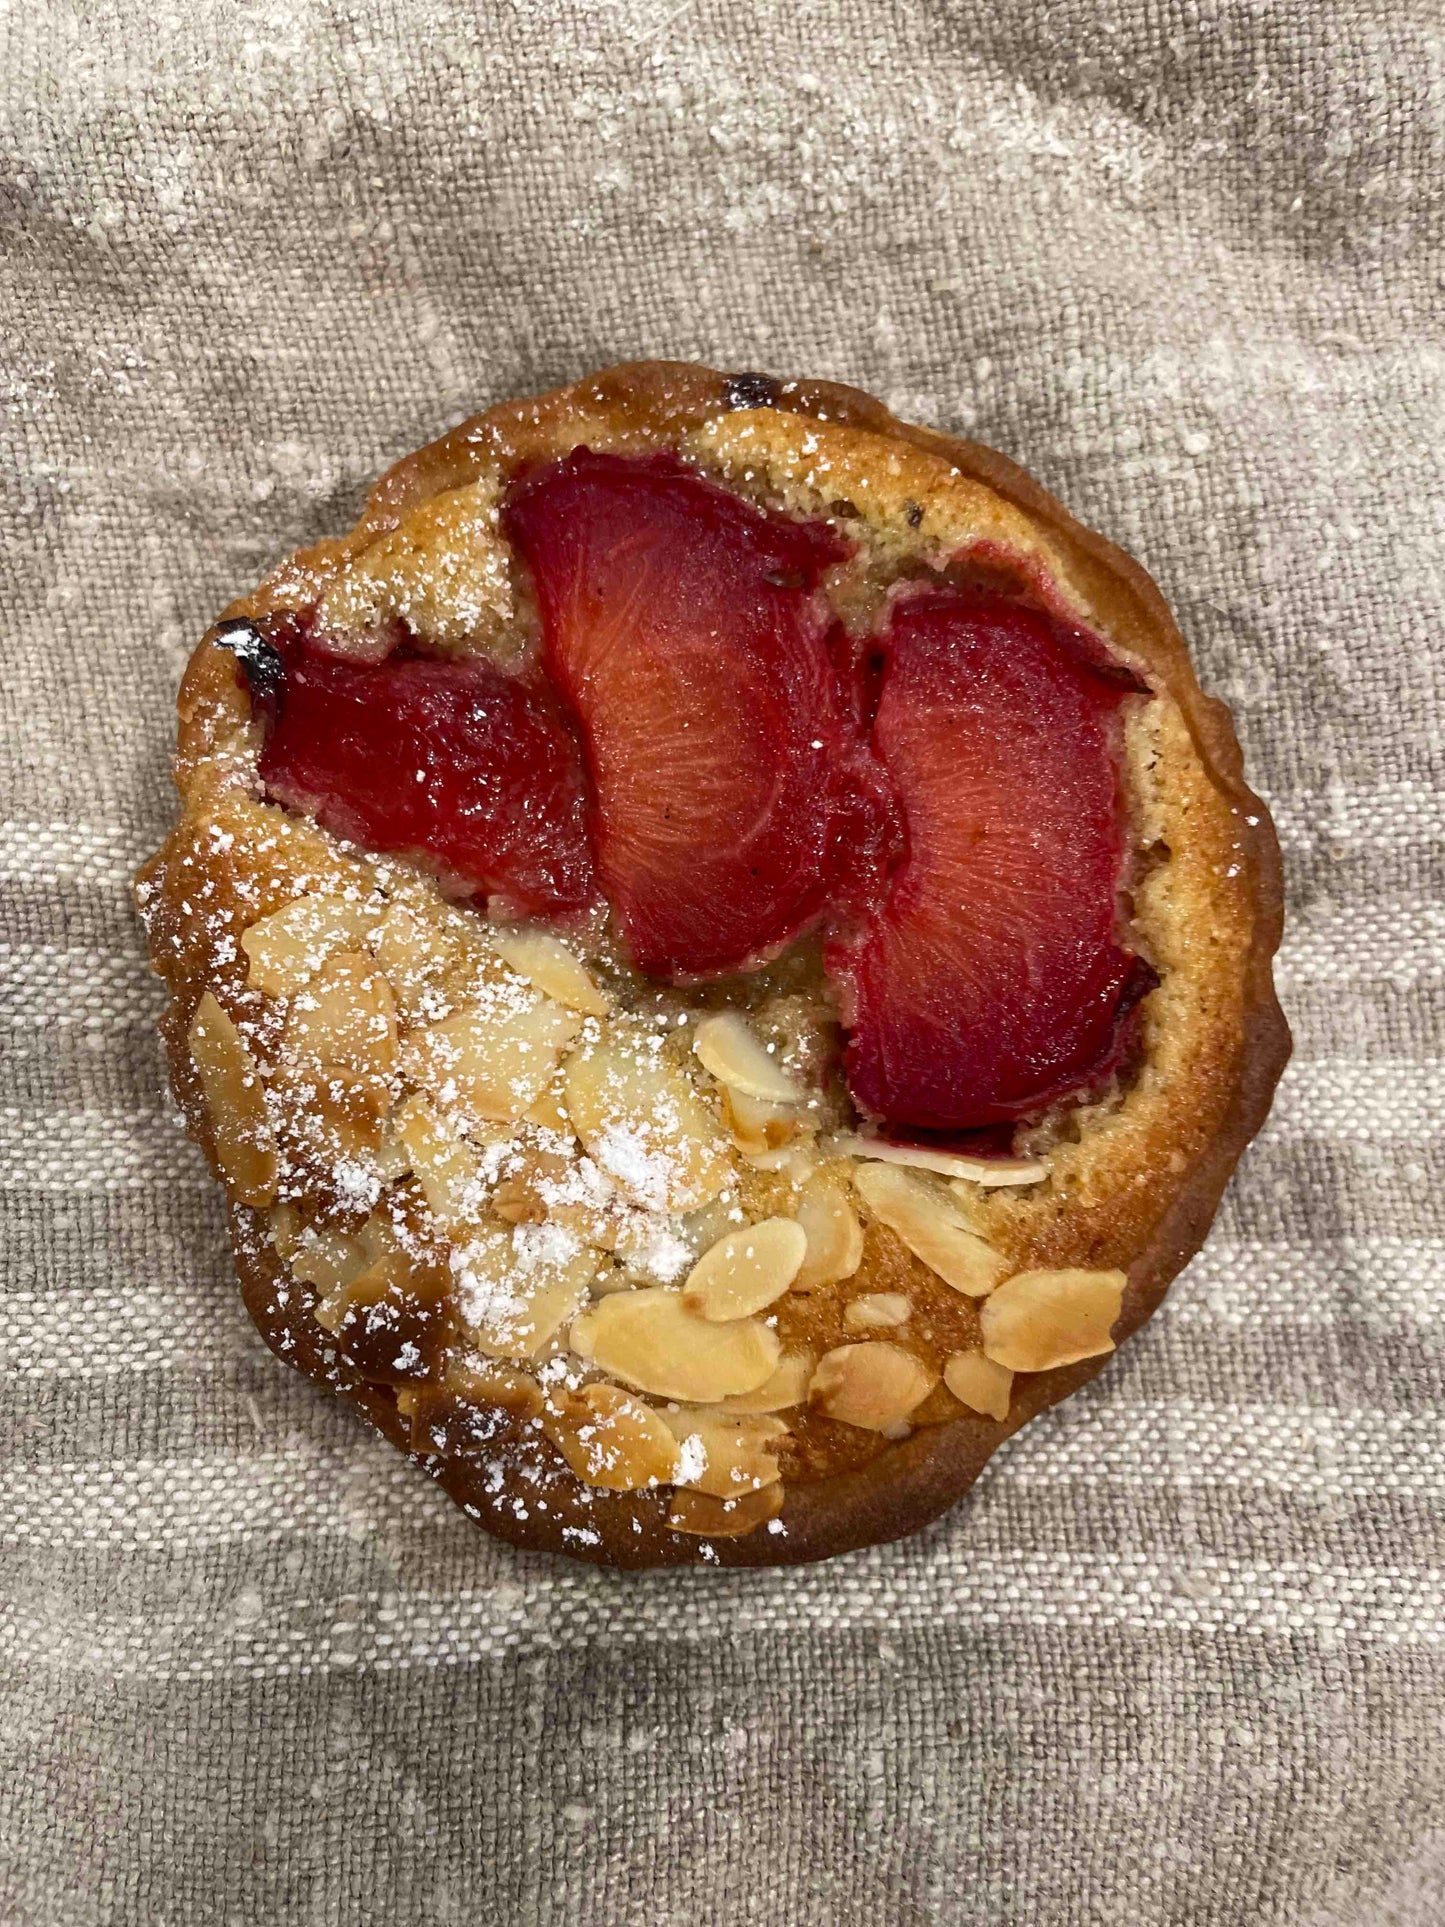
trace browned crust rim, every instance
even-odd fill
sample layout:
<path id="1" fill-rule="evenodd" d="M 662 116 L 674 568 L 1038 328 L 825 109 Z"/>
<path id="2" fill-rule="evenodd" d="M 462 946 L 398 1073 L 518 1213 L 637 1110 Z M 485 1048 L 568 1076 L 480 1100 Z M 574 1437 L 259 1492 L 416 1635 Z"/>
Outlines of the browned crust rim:
<path id="1" fill-rule="evenodd" d="M 1235 1085 L 1223 1122 L 1180 1186 L 1149 1241 L 1132 1261 L 1116 1339 L 1128 1338 L 1159 1307 L 1169 1284 L 1203 1243 L 1231 1171 L 1264 1120 L 1290 1050 L 1290 1034 L 1274 990 L 1271 965 L 1283 924 L 1283 875 L 1277 838 L 1266 807 L 1243 781 L 1242 760 L 1229 709 L 1200 690 L 1185 644 L 1158 589 L 1139 563 L 1073 518 L 1057 500 L 1007 457 L 978 444 L 903 423 L 862 391 L 822 382 L 771 383 L 772 405 L 911 443 L 988 485 L 1046 529 L 1069 558 L 1094 603 L 1140 640 L 1179 703 L 1210 779 L 1237 815 L 1253 915 Z M 489 1494 L 478 1467 L 412 1453 L 390 1395 L 359 1383 L 339 1391 L 489 1531 L 517 1545 L 617 1567 L 672 1565 L 773 1566 L 811 1562 L 906 1535 L 931 1521 L 964 1494 L 1003 1440 L 1095 1376 L 1108 1361 L 1103 1357 L 1018 1380 L 1008 1422 L 969 1417 L 921 1430 L 855 1472 L 788 1486 L 780 1533 L 761 1529 L 739 1538 L 702 1541 L 666 1528 L 664 1499 L 653 1493 L 631 1494 L 630 1532 L 601 1532 L 595 1545 L 577 1537 L 578 1526 L 597 1528 L 593 1514 L 561 1503 L 518 1519 L 509 1508 L 510 1494 Z M 731 378 L 687 363 L 624 363 L 569 388 L 477 418 L 399 464 L 375 487 L 361 526 L 375 530 L 392 523 L 430 468 L 430 490 L 456 484 L 447 474 L 462 449 L 490 439 L 515 411 L 558 417 L 578 400 L 687 426 L 716 411 Z M 293 1330 L 276 1307 L 277 1264 L 249 1211 L 233 1206 L 233 1232 L 246 1307 L 270 1347 L 311 1377 L 328 1377 L 301 1320 Z M 171 1037 L 173 1059 L 183 1040 Z"/>

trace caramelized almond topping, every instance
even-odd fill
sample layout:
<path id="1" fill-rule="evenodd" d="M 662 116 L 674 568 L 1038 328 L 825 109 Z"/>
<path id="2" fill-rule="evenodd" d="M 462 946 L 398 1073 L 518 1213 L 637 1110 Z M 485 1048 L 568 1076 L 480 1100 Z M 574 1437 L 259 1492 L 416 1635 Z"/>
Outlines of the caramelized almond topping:
<path id="1" fill-rule="evenodd" d="M 807 1243 L 806 1256 L 793 1281 L 794 1291 L 811 1292 L 855 1274 L 861 1261 L 864 1247 L 863 1229 L 842 1186 L 819 1173 L 807 1182 L 794 1212 L 804 1231 Z"/>
<path id="2" fill-rule="evenodd" d="M 701 1404 L 756 1390 L 773 1374 L 781 1351 L 777 1334 L 755 1318 L 716 1324 L 697 1315 L 684 1304 L 680 1292 L 662 1287 L 644 1287 L 608 1295 L 590 1306 L 573 1323 L 568 1337 L 572 1350 L 614 1376 L 654 1396 Z"/>
<path id="3" fill-rule="evenodd" d="M 358 1085 L 392 1070 L 397 1051 L 397 1009 L 391 987 L 370 956 L 359 951 L 341 951 L 331 956 L 307 985 L 294 996 L 284 1032 L 284 1052 L 294 1070 L 323 1081 L 337 1080 L 344 1085 Z"/>
<path id="4" fill-rule="evenodd" d="M 945 1361 L 943 1374 L 945 1384 L 954 1397 L 971 1410 L 1004 1421 L 1009 1413 L 1013 1372 L 991 1359 L 980 1349 L 953 1355 Z"/>
<path id="5" fill-rule="evenodd" d="M 789 1104 L 801 1101 L 807 1095 L 796 1079 L 786 1070 L 739 1012 L 727 1011 L 706 1015 L 698 1024 L 694 1035 L 694 1049 L 703 1066 L 722 1084 L 742 1096 L 770 1104 Z"/>
<path id="6" fill-rule="evenodd" d="M 1067 1269 L 1029 1271 L 1016 1274 L 1001 1284 L 981 1309 L 983 1348 L 990 1360 L 1015 1372 L 1044 1371 L 1114 1350 L 1112 1328 L 1119 1315 L 1127 1275 L 1119 1270 L 1097 1271 Z"/>
<path id="7" fill-rule="evenodd" d="M 1007 1262 L 968 1227 L 958 1204 L 946 1193 L 901 1167 L 880 1163 L 865 1163 L 854 1168 L 854 1183 L 875 1218 L 895 1232 L 909 1249 L 950 1286 L 969 1296 L 985 1296 L 1008 1274 Z"/>
<path id="8" fill-rule="evenodd" d="M 683 1305 L 712 1322 L 746 1317 L 768 1306 L 788 1290 L 806 1253 L 806 1237 L 802 1227 L 790 1219 L 772 1218 L 729 1231 L 716 1241 L 695 1264 L 682 1289 Z"/>
<path id="9" fill-rule="evenodd" d="M 738 1414 L 771 1413 L 796 1407 L 805 1401 L 816 1363 L 816 1355 L 808 1350 L 784 1354 L 773 1372 L 755 1391 L 731 1396 L 719 1401 L 720 1409 Z"/>
<path id="10" fill-rule="evenodd" d="M 756 1415 L 734 1416 L 711 1408 L 681 1407 L 665 1410 L 659 1415 L 666 1421 L 679 1446 L 675 1483 L 725 1499 L 778 1482 L 781 1475 L 774 1455 L 779 1441 L 788 1436 L 788 1427 L 776 1418 Z"/>
<path id="11" fill-rule="evenodd" d="M 839 1133 L 832 1138 L 829 1148 L 835 1154 L 922 1170 L 982 1187 L 1019 1186 L 1043 1181 L 1048 1175 L 1047 1165 L 1040 1160 L 1007 1158 L 987 1159 L 970 1157 L 964 1154 L 893 1143 L 855 1133 Z"/>
<path id="12" fill-rule="evenodd" d="M 677 1440 L 663 1417 L 637 1398 L 613 1385 L 593 1383 L 574 1393 L 563 1389 L 550 1395 L 543 1416 L 543 1429 L 577 1476 L 590 1485 L 612 1490 L 633 1490 L 671 1481 L 678 1457 Z"/>
<path id="13" fill-rule="evenodd" d="M 636 1028 L 618 1026 L 603 1040 L 585 1045 L 566 1062 L 564 1106 L 590 1156 L 637 1206 L 654 1210 L 686 1213 L 713 1199 L 728 1183 L 733 1170 L 719 1127 L 688 1078 L 663 1055 L 658 1041 Z"/>
<path id="14" fill-rule="evenodd" d="M 537 1101 L 549 1083 L 563 1051 L 581 1029 L 581 1018 L 532 991 L 508 993 L 505 987 L 498 992 L 494 987 L 484 1001 L 411 1035 L 403 1055 L 403 1068 L 430 1094 L 480 1120 L 512 1123 Z"/>
<path id="15" fill-rule="evenodd" d="M 810 1385 L 810 1403 L 828 1417 L 868 1430 L 891 1433 L 905 1425 L 910 1415 L 938 1382 L 938 1374 L 907 1350 L 889 1341 L 874 1340 L 841 1346 L 823 1355 Z"/>
<path id="16" fill-rule="evenodd" d="M 252 1206 L 268 1206 L 275 1197 L 278 1175 L 276 1148 L 258 1069 L 235 1024 L 209 991 L 197 1005 L 188 1033 L 189 1050 L 198 1076 L 212 1136 L 212 1152 L 221 1176 L 240 1203 Z"/>
<path id="17" fill-rule="evenodd" d="M 486 1215 L 487 1201 L 479 1160 L 471 1147 L 446 1126 L 426 1100 L 415 1094 L 407 1099 L 395 1114 L 394 1127 L 430 1209 L 448 1238 L 462 1242 L 478 1227 Z"/>
<path id="18" fill-rule="evenodd" d="M 383 1257 L 346 1288 L 344 1307 L 333 1328 L 338 1351 L 367 1380 L 378 1383 L 401 1383 L 428 1378 L 442 1334 L 444 1280 L 433 1272 L 414 1267 L 400 1254 Z"/>
<path id="19" fill-rule="evenodd" d="M 851 1330 L 897 1327 L 907 1323 L 912 1311 L 911 1300 L 903 1293 L 877 1293 L 862 1295 L 850 1301 L 844 1308 L 844 1325 Z"/>
<path id="20" fill-rule="evenodd" d="M 744 1536 L 779 1515 L 783 1506 L 783 1486 L 779 1483 L 727 1500 L 688 1489 L 675 1490 L 668 1514 L 668 1524 L 673 1530 L 705 1538 L 727 1538 Z"/>
<path id="21" fill-rule="evenodd" d="M 563 1007 L 585 1015 L 606 1017 L 612 1009 L 611 998 L 597 985 L 579 957 L 552 934 L 529 926 L 511 930 L 496 929 L 491 937 L 495 949 L 509 967 L 530 982 L 539 991 Z"/>
<path id="22" fill-rule="evenodd" d="M 305 895 L 250 926 L 239 940 L 248 962 L 247 986 L 269 996 L 291 996 L 303 988 L 335 951 L 355 948 L 378 919 L 379 906 L 332 894 Z"/>

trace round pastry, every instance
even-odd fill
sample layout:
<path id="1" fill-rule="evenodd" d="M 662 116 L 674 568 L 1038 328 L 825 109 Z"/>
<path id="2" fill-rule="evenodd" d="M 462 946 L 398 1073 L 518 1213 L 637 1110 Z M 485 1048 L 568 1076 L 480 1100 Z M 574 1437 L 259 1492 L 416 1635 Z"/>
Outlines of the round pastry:
<path id="1" fill-rule="evenodd" d="M 1201 694 L 1181 639 L 1150 579 L 997 453 L 899 422 L 852 389 L 641 363 L 472 419 L 386 474 L 351 534 L 294 555 L 207 632 L 180 690 L 179 823 L 137 881 L 154 964 L 172 994 L 163 1024 L 176 1095 L 225 1189 L 245 1305 L 275 1352 L 355 1405 L 487 1529 L 517 1543 L 611 1564 L 775 1564 L 814 1559 L 909 1532 L 957 1499 L 1005 1437 L 1094 1375 L 1200 1244 L 1238 1154 L 1262 1121 L 1289 1048 L 1269 971 L 1280 928 L 1279 852 L 1265 808 L 1246 787 L 1227 710 Z"/>

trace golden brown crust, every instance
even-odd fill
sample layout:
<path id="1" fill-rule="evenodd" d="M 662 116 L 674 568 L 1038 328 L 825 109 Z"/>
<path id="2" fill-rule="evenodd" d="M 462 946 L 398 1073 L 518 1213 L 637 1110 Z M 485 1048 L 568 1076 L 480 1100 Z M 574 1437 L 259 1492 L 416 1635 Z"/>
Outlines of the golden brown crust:
<path id="1" fill-rule="evenodd" d="M 683 363 L 623 365 L 553 394 L 496 408 L 399 463 L 377 484 L 353 533 L 298 555 L 226 613 L 254 615 L 310 601 L 419 503 L 593 436 L 620 450 L 682 445 L 733 483 L 776 494 L 797 463 L 799 418 L 873 491 L 858 520 L 880 544 L 905 523 L 984 560 L 1004 559 L 1096 629 L 1157 691 L 1150 736 L 1130 753 L 1135 809 L 1171 830 L 1159 882 L 1142 881 L 1140 929 L 1159 946 L 1176 945 L 1176 997 L 1152 1015 L 1144 1053 L 1171 1073 L 1096 1108 L 1057 1153 L 1067 1180 L 1044 1191 L 984 1193 L 974 1213 L 979 1227 L 1016 1264 L 1119 1265 L 1129 1276 L 1116 1338 L 1138 1329 L 1203 1239 L 1235 1161 L 1262 1121 L 1290 1046 L 1270 976 L 1282 918 L 1281 860 L 1267 810 L 1246 786 L 1228 709 L 1200 692 L 1185 646 L 1156 587 L 1134 561 L 1080 524 L 1014 464 L 992 450 L 899 422 L 867 395 L 828 383 L 772 383 L 763 409 L 729 407 L 728 377 Z M 797 1563 L 912 1532 L 959 1497 L 1005 1437 L 1093 1376 L 1104 1360 L 1019 1377 L 1007 1422 L 967 1415 L 925 1425 L 853 1470 L 790 1482 L 777 1526 L 710 1540 L 668 1528 L 666 1492 L 590 1493 L 567 1476 L 547 1481 L 545 1506 L 520 1503 L 514 1485 L 497 1492 L 473 1464 L 411 1455 L 490 1530 L 514 1542 L 613 1565 Z M 211 1149 L 186 1034 L 206 983 L 223 977 L 180 880 L 204 866 L 209 886 L 254 919 L 293 895 L 297 866 L 322 880 L 346 871 L 348 859 L 310 825 L 288 822 L 281 850 L 260 864 L 219 853 L 216 833 L 262 808 L 233 786 L 251 746 L 249 712 L 229 659 L 206 638 L 193 658 L 181 691 L 177 773 L 187 817 L 143 874 L 154 958 L 175 999 L 163 1024 L 175 1087 L 196 1135 Z M 232 1202 L 233 1235 L 246 1305 L 270 1346 L 309 1375 L 333 1385 L 404 1451 L 407 1433 L 391 1392 L 338 1373 L 304 1291 L 294 1290 L 254 1211 Z M 730 400 L 757 403 L 752 383 Z"/>

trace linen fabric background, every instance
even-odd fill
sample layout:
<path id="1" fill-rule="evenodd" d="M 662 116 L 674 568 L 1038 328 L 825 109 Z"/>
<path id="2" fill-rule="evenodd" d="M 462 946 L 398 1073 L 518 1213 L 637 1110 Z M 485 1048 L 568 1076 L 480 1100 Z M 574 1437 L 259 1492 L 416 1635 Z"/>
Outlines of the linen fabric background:
<path id="1" fill-rule="evenodd" d="M 0 1919 L 7 1923 L 688 1923 L 1413 1927 L 1445 1919 L 1444 797 L 1441 790 L 1442 18 L 1437 0 L 997 0 L 537 0 L 474 9 L 448 0 L 12 5 L 3 14 L 3 826 L 3 1487 L 0 1491 Z M 902 413 L 1003 447 L 1152 569 L 1239 730 L 1285 841 L 1292 918 L 1280 970 L 1298 1055 L 1201 1257 L 1102 1379 L 1002 1451 L 970 1500 L 916 1539 L 792 1574 L 620 1576 L 516 1554 L 487 1540 L 379 1440 L 264 1353 L 237 1301 L 216 1193 L 168 1107 L 129 875 L 169 823 L 173 689 L 207 620 L 286 549 L 346 527 L 380 469 L 475 408 L 648 353 L 856 381 Z"/>

